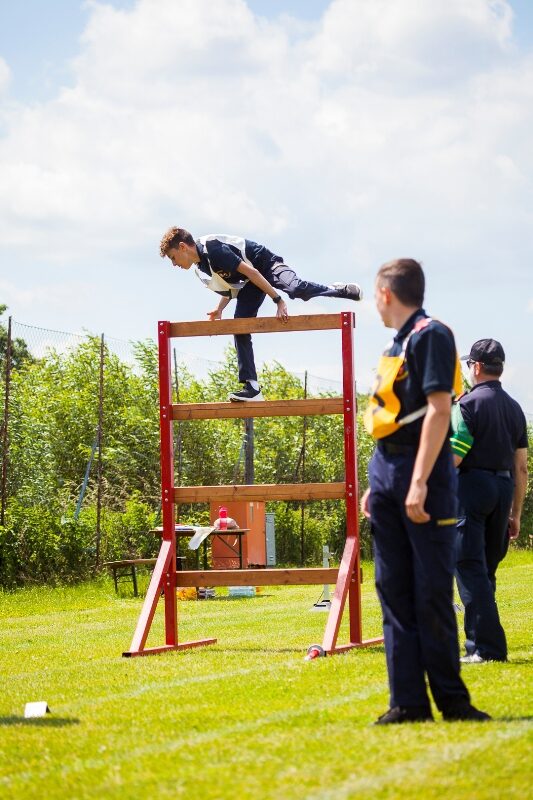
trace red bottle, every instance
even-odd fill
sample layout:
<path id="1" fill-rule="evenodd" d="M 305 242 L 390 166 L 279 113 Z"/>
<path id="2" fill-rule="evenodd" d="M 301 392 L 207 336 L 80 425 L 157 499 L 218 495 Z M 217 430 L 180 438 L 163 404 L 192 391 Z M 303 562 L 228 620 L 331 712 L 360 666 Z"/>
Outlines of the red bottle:
<path id="1" fill-rule="evenodd" d="M 228 526 L 227 517 L 228 519 L 227 509 L 224 507 L 219 507 L 219 530 L 227 530 Z"/>

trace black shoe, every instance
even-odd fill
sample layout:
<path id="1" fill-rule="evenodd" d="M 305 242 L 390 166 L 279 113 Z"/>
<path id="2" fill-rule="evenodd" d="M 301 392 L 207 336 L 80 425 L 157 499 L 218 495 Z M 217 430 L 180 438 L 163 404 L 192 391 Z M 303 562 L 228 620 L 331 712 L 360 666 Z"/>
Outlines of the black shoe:
<path id="1" fill-rule="evenodd" d="M 261 392 L 261 389 L 254 389 L 249 382 L 246 382 L 244 388 L 238 392 L 234 392 L 229 395 L 229 400 L 233 402 L 250 401 L 263 401 L 264 399 Z"/>
<path id="2" fill-rule="evenodd" d="M 433 721 L 433 717 L 430 709 L 425 706 L 413 706 L 403 707 L 397 706 L 390 709 L 376 720 L 375 725 L 400 724 L 410 722 L 420 722 Z"/>
<path id="3" fill-rule="evenodd" d="M 488 721 L 492 719 L 489 714 L 479 710 L 472 705 L 468 701 L 464 701 L 449 707 L 442 712 L 444 721 L 477 721 L 479 722 Z"/>
<path id="4" fill-rule="evenodd" d="M 344 283 L 332 283 L 332 288 L 336 290 L 337 294 L 336 296 L 346 298 L 355 301 L 359 301 L 363 299 L 363 293 L 361 288 L 358 284 L 354 283 L 342 284 Z"/>

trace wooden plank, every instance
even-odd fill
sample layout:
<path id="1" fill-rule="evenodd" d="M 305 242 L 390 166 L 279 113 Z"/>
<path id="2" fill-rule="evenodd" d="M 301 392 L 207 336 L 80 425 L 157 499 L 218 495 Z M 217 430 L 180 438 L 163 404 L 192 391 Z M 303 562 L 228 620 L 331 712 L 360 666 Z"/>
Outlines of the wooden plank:
<path id="1" fill-rule="evenodd" d="M 256 402 L 252 401 L 244 402 L 219 402 L 190 404 L 186 403 L 172 405 L 172 419 L 177 420 L 192 420 L 230 418 L 247 418 L 289 416 L 310 416 L 343 413 L 343 398 L 338 396 L 333 398 L 322 398 L 279 400 Z"/>
<path id="2" fill-rule="evenodd" d="M 255 586 L 278 585 L 305 585 L 334 584 L 337 579 L 338 570 L 334 568 L 301 568 L 297 569 L 256 569 L 232 570 L 176 571 L 176 585 L 180 587 L 213 586 Z"/>
<path id="3" fill-rule="evenodd" d="M 138 559 L 134 559 L 119 561 L 104 562 L 103 566 L 113 568 L 113 567 L 117 568 L 124 567 L 144 565 L 154 565 L 158 559 L 154 558 L 140 558 Z"/>
<path id="4" fill-rule="evenodd" d="M 198 486 L 174 488 L 173 497 L 175 503 L 204 503 L 212 501 L 221 502 L 219 501 L 229 502 L 234 500 L 257 501 L 265 500 L 270 501 L 340 499 L 345 498 L 345 482 L 335 483 L 279 484 L 232 485 L 218 486 Z"/>
<path id="5" fill-rule="evenodd" d="M 287 321 L 283 322 L 276 317 L 266 317 L 205 321 L 178 322 L 170 323 L 170 337 L 179 337 L 212 336 L 220 335 L 248 333 L 268 333 L 275 332 L 282 333 L 311 330 L 325 330 L 340 329 L 342 324 L 340 314 L 307 314 L 289 317 Z"/>

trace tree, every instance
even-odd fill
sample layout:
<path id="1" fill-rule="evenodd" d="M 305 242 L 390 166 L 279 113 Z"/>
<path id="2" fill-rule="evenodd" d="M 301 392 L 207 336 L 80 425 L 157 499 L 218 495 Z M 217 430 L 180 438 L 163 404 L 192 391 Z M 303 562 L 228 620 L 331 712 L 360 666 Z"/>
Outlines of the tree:
<path id="1" fill-rule="evenodd" d="M 11 343 L 11 367 L 15 369 L 19 367 L 25 362 L 33 360 L 26 343 L 22 338 L 14 338 Z M 0 322 L 0 371 L 3 379 L 5 372 L 5 362 L 7 350 L 7 342 L 8 334 L 7 327 Z M 0 304 L 0 317 L 4 314 L 8 307 L 4 304 Z"/>

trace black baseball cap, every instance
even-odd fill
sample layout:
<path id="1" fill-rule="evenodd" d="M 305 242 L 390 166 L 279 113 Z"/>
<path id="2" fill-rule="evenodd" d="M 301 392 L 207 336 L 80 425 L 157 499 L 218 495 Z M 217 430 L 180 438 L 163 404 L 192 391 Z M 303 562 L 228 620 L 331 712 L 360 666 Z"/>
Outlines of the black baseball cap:
<path id="1" fill-rule="evenodd" d="M 501 343 L 493 339 L 482 339 L 475 342 L 472 346 L 469 354 L 461 357 L 461 360 L 468 360 L 481 363 L 492 366 L 503 366 L 505 361 L 505 354 Z"/>

